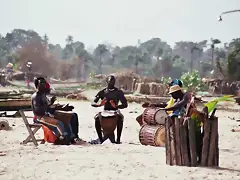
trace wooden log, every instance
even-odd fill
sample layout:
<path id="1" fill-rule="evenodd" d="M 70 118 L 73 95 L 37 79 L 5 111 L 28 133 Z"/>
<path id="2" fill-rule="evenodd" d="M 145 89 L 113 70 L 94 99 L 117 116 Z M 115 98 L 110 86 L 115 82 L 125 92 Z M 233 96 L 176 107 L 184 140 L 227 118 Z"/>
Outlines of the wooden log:
<path id="1" fill-rule="evenodd" d="M 170 118 L 166 118 L 165 121 L 165 131 L 166 129 L 165 137 L 166 141 L 165 143 L 166 159 L 166 164 L 171 165 L 172 165 L 171 156 L 171 146 L 170 141 L 171 143 L 170 134 Z"/>
<path id="2" fill-rule="evenodd" d="M 188 121 L 189 140 L 190 152 L 191 162 L 191 166 L 193 167 L 197 166 L 197 158 L 196 147 L 196 143 L 195 130 L 196 132 L 194 120 L 190 119 Z"/>
<path id="3" fill-rule="evenodd" d="M 215 117 L 215 121 L 217 121 L 216 124 L 216 129 L 217 133 L 216 140 L 216 149 L 215 162 L 215 166 L 218 167 L 219 167 L 219 141 L 218 126 L 218 119 L 219 118 Z"/>
<path id="4" fill-rule="evenodd" d="M 182 162 L 183 166 L 190 166 L 190 164 L 188 152 L 187 139 L 188 141 L 187 137 L 188 139 L 187 134 L 188 136 L 187 131 L 187 127 L 183 125 L 183 119 L 181 119 L 180 131 L 181 145 L 181 150 Z M 189 119 L 185 120 L 188 121 L 188 120 Z"/>
<path id="5" fill-rule="evenodd" d="M 175 150 L 176 154 L 176 165 L 182 166 L 181 151 L 181 146 L 180 131 L 180 119 L 178 118 L 176 118 L 174 119 L 175 123 L 174 121 L 175 125 L 175 135 L 174 140 L 175 138 L 175 142 L 176 152 Z"/>
<path id="6" fill-rule="evenodd" d="M 210 167 L 213 167 L 217 165 L 215 164 L 216 158 L 216 147 L 217 131 L 217 125 L 218 121 L 215 118 L 208 120 L 211 121 L 211 125 L 210 140 L 209 154 L 208 159 L 208 164 L 206 164 Z"/>
<path id="7" fill-rule="evenodd" d="M 170 118 L 173 122 L 171 123 L 172 125 L 170 129 L 170 133 L 171 147 L 171 153 L 172 165 L 177 165 L 176 162 L 176 150 L 177 152 L 176 145 L 176 140 L 175 136 L 176 138 L 175 131 L 175 119 L 173 120 Z"/>
<path id="8" fill-rule="evenodd" d="M 31 109 L 31 105 L 21 106 L 22 105 L 18 106 L 0 106 L 0 111 L 18 111 L 20 109 Z"/>
<path id="9" fill-rule="evenodd" d="M 16 99 L 2 100 L 0 101 L 0 105 L 1 107 L 12 106 L 28 106 L 30 105 L 31 107 L 31 99 L 29 98 L 27 99 Z"/>
<path id="10" fill-rule="evenodd" d="M 206 106 L 203 110 L 204 114 L 204 131 L 203 129 L 204 133 L 203 141 L 202 154 L 201 165 L 203 166 L 207 166 L 208 153 L 209 145 L 209 139 L 211 124 L 209 123 L 211 123 L 208 119 L 208 109 Z"/>

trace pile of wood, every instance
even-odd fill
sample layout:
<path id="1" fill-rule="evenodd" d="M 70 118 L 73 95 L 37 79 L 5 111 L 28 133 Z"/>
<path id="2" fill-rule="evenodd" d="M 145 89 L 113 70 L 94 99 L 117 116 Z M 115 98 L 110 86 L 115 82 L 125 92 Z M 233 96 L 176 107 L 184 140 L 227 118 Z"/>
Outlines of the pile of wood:
<path id="1" fill-rule="evenodd" d="M 149 102 L 150 104 L 154 103 L 155 105 L 155 103 L 159 104 L 160 103 L 166 102 L 171 98 L 169 97 L 157 97 L 143 96 L 127 95 L 125 95 L 126 98 L 129 103 L 135 102 L 136 103 L 142 104 L 143 103 Z"/>
<path id="2" fill-rule="evenodd" d="M 69 94 L 65 97 L 68 99 L 72 99 L 79 100 L 88 101 L 88 98 L 84 95 L 80 93 L 71 93 L 73 94 Z"/>
<path id="3" fill-rule="evenodd" d="M 135 88 L 135 92 L 138 93 L 142 94 L 158 96 L 162 96 L 166 95 L 167 91 L 167 87 L 165 85 L 153 82 L 149 83 L 136 83 Z"/>
<path id="4" fill-rule="evenodd" d="M 239 92 L 237 92 L 240 86 L 240 82 L 238 81 L 229 81 L 221 79 L 204 79 L 206 78 L 202 79 L 203 83 L 204 83 L 209 87 L 209 91 L 212 93 L 217 94 L 224 94 L 231 95 L 235 95 Z"/>
<path id="5" fill-rule="evenodd" d="M 199 165 L 211 167 L 215 167 L 219 165 L 219 158 L 218 135 L 218 118 L 214 116 L 216 109 L 215 109 L 209 118 L 208 113 L 207 107 L 205 107 L 200 117 L 204 124 L 203 129 L 204 135 L 202 139 L 201 135 L 196 142 L 196 121 L 187 117 L 184 121 L 183 118 L 176 118 L 173 120 L 170 118 L 166 119 L 165 125 L 166 131 L 166 164 L 170 165 L 187 166 L 191 166 L 193 167 Z M 201 150 L 200 155 L 198 152 Z"/>
<path id="6" fill-rule="evenodd" d="M 121 73 L 116 73 L 112 74 L 114 75 L 116 79 L 116 83 L 115 86 L 120 89 L 130 92 L 133 92 L 135 85 L 138 80 L 139 77 L 134 73 L 132 72 L 123 72 Z"/>
<path id="7" fill-rule="evenodd" d="M 9 80 L 11 80 L 24 81 L 25 79 L 25 73 L 23 72 L 15 72 L 17 73 L 13 73 L 10 78 Z M 28 79 L 29 77 L 31 81 L 33 81 L 35 77 L 42 77 L 47 78 L 46 76 L 40 73 L 31 72 L 27 72 Z"/>

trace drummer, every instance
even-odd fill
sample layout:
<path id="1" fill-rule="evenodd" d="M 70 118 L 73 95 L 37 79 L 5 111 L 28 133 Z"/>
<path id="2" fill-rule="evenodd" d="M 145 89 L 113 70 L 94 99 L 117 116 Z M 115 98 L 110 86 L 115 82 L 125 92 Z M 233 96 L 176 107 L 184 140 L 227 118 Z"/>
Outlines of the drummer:
<path id="1" fill-rule="evenodd" d="M 79 132 L 79 124 L 78 117 L 77 113 L 72 112 L 74 113 L 71 114 L 72 116 L 70 120 L 70 125 L 73 133 L 74 139 L 77 143 L 77 141 L 82 141 L 82 139 L 80 139 L 78 134 Z M 46 94 L 50 94 L 51 90 L 50 84 L 47 81 L 46 88 Z M 56 98 L 57 97 L 53 96 L 48 104 L 53 105 L 56 100 Z M 50 108 L 52 107 L 48 108 L 48 112 L 52 114 L 54 114 L 55 108 Z M 72 111 L 74 107 L 73 106 L 69 106 L 67 107 L 69 111 Z M 43 78 L 42 78 L 42 79 L 46 80 Z M 62 110 L 64 110 L 63 108 Z"/>
<path id="2" fill-rule="evenodd" d="M 94 103 L 91 104 L 92 107 L 101 107 L 97 103 L 100 99 L 104 101 L 105 101 L 104 108 L 104 110 L 114 110 L 124 109 L 128 107 L 128 104 L 125 96 L 124 95 L 123 91 L 115 87 L 116 78 L 112 75 L 111 75 L 106 78 L 107 86 L 107 87 L 97 93 L 96 97 L 95 95 Z M 117 125 L 117 137 L 116 144 L 120 144 L 121 142 L 121 135 L 122 133 L 124 116 L 122 115 L 120 111 L 117 111 L 118 116 Z M 100 141 L 100 143 L 104 142 L 104 140 L 102 136 L 100 121 L 99 117 L 99 113 L 94 117 L 95 121 L 95 128 L 97 132 L 99 138 L 100 139 L 91 141 L 92 144 L 99 143 L 98 141 Z M 120 100 L 121 104 L 119 106 L 118 103 Z"/>
<path id="3" fill-rule="evenodd" d="M 190 101 L 191 96 L 188 92 L 184 93 L 179 85 L 174 85 L 170 87 L 169 94 L 171 95 L 175 102 L 175 104 L 170 107 L 168 107 L 162 108 L 167 111 L 172 111 L 172 113 L 168 115 L 170 116 L 173 117 L 176 117 L 180 115 L 180 113 L 184 113 L 187 105 Z"/>
<path id="4" fill-rule="evenodd" d="M 164 108 L 160 108 L 168 111 L 174 111 L 168 115 L 172 118 L 177 117 L 182 114 L 185 114 L 187 105 L 190 101 L 192 97 L 190 93 L 186 92 L 186 93 L 183 92 L 179 85 L 174 85 L 170 87 L 169 93 L 175 101 L 176 102 L 173 106 Z M 198 162 L 202 161 L 201 160 L 202 144 L 203 134 L 201 131 L 201 123 L 197 118 L 196 121 L 195 126 L 196 124 L 195 131 L 195 136 L 197 144 L 197 150 Z"/>
<path id="5" fill-rule="evenodd" d="M 175 101 L 172 96 L 169 101 L 167 103 L 153 104 L 145 103 L 141 106 L 145 108 L 148 107 L 154 107 L 167 108 L 173 106 Z M 178 79 L 175 79 L 169 83 L 169 85 L 170 87 L 174 85 L 179 85 L 180 89 L 181 87 L 182 89 L 183 85 L 182 81 Z M 142 120 L 143 114 L 140 115 L 135 119 L 139 122 L 143 121 Z M 167 111 L 168 114 L 170 114 L 173 112 L 171 111 Z"/>
<path id="6" fill-rule="evenodd" d="M 57 139 L 55 143 L 63 145 L 70 145 L 72 142 L 73 138 L 73 134 L 71 130 L 70 126 L 65 127 L 63 123 L 60 121 L 51 117 L 50 116 L 47 111 L 48 107 L 49 107 L 49 103 L 46 96 L 46 83 L 45 79 L 41 78 L 37 78 L 34 82 L 36 89 L 37 87 L 37 92 L 34 93 L 31 98 L 32 100 L 32 106 L 33 112 L 35 116 L 34 119 L 35 123 L 38 123 L 43 125 L 47 127 L 56 135 Z M 53 105 L 53 99 L 52 97 L 51 102 Z"/>

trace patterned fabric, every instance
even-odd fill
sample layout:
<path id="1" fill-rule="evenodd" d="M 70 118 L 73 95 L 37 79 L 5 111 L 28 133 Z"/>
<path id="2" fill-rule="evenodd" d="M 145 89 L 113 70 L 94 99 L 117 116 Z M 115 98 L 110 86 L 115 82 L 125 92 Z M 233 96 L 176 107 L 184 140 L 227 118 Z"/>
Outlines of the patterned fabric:
<path id="1" fill-rule="evenodd" d="M 47 127 L 58 137 L 62 136 L 66 136 L 70 133 L 66 132 L 66 131 L 63 123 L 60 121 L 51 117 L 45 116 L 39 117 L 41 116 L 35 116 L 34 118 L 34 122 L 40 124 L 41 124 Z"/>

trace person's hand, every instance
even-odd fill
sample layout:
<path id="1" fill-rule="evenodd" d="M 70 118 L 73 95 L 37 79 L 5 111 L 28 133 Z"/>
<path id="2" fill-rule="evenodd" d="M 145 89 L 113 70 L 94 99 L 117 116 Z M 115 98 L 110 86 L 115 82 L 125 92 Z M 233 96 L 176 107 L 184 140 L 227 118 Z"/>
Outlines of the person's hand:
<path id="1" fill-rule="evenodd" d="M 158 107 L 154 104 L 150 104 L 149 107 Z"/>
<path id="2" fill-rule="evenodd" d="M 51 105 L 52 103 L 53 105 L 56 100 L 57 99 L 56 96 L 53 96 L 50 101 L 51 101 Z"/>
<path id="3" fill-rule="evenodd" d="M 96 104 L 91 104 L 92 107 L 100 107 L 100 105 Z"/>
<path id="4" fill-rule="evenodd" d="M 142 107 L 145 108 L 149 107 L 149 103 L 148 102 L 143 104 L 142 103 Z"/>
<path id="5" fill-rule="evenodd" d="M 116 105 L 113 100 L 110 100 L 110 103 L 113 108 L 116 108 Z"/>
<path id="6" fill-rule="evenodd" d="M 105 98 L 101 101 L 100 106 L 106 105 L 105 104 L 107 101 L 107 99 Z"/>

